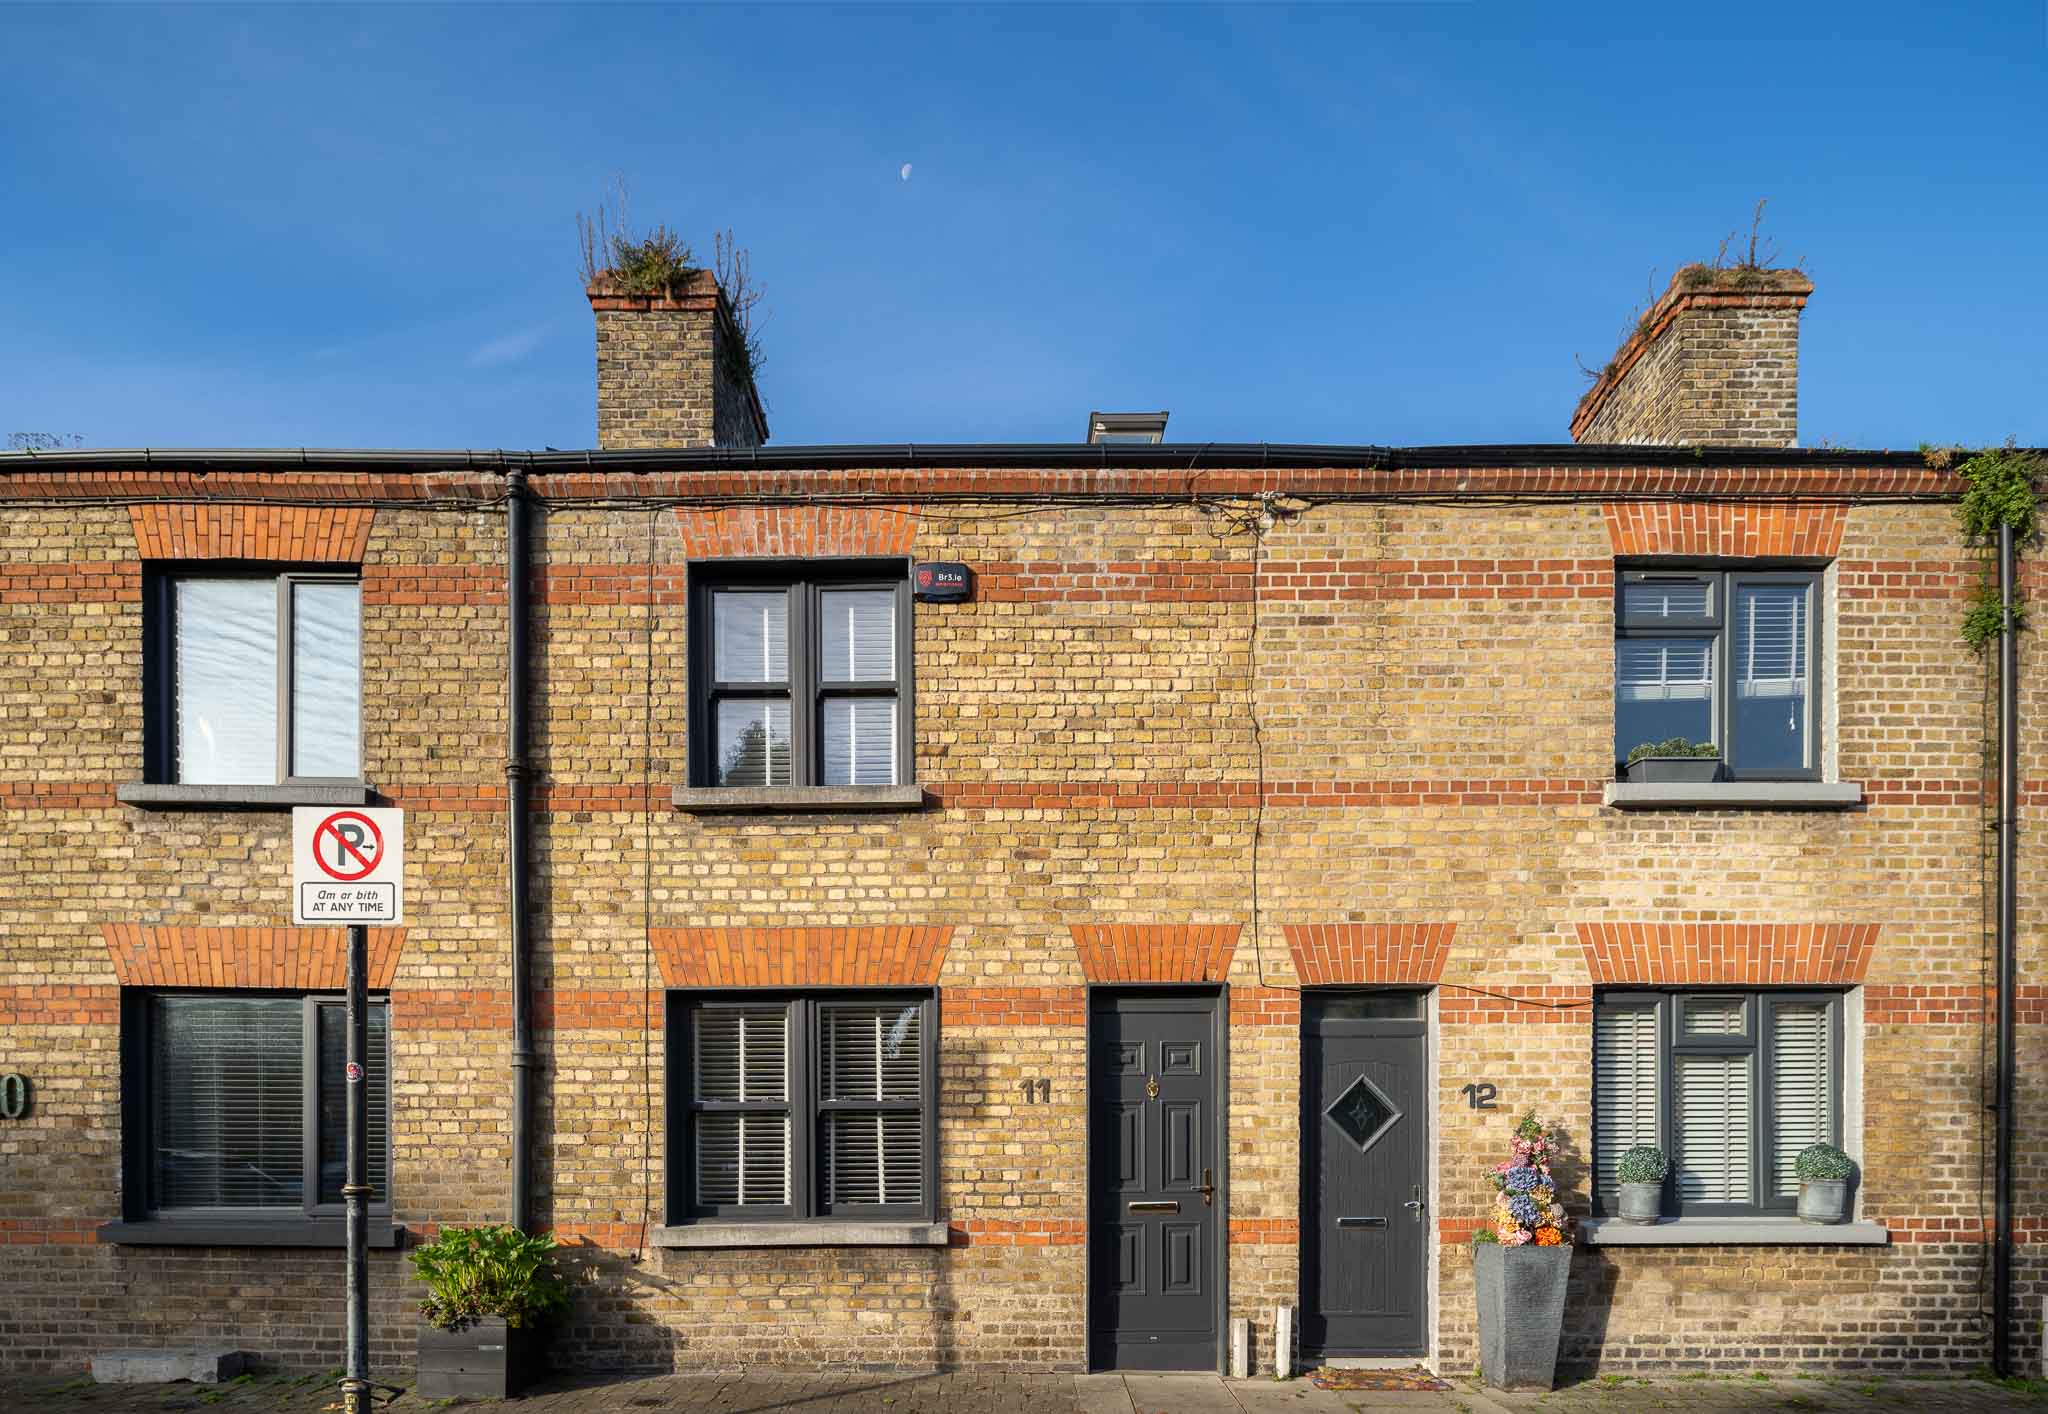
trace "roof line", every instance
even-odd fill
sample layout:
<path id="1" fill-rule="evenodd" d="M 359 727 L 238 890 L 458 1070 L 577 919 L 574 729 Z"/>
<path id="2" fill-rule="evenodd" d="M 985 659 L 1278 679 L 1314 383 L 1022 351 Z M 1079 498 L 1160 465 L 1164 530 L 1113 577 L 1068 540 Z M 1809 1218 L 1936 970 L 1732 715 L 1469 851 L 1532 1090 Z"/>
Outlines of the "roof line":
<path id="1" fill-rule="evenodd" d="M 830 444 L 750 448 L 657 448 L 609 450 L 202 448 L 65 449 L 0 453 L 0 476 L 33 468 L 72 472 L 158 470 L 195 472 L 262 469 L 382 472 L 536 472 L 601 471 L 627 474 L 746 470 L 777 471 L 944 468 L 1140 469 L 1376 469 L 1644 467 L 1926 468 L 1926 458 L 1916 451 L 1612 444 L 1525 444 L 1410 446 L 1204 442 L 1147 444 L 977 443 Z"/>

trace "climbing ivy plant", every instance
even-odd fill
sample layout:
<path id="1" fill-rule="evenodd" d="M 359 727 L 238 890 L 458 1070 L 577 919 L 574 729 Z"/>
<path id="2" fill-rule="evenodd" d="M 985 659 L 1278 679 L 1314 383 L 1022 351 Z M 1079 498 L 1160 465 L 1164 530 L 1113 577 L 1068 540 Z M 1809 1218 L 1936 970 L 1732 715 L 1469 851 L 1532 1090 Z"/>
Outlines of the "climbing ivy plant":
<path id="1" fill-rule="evenodd" d="M 2003 447 L 1982 450 L 1962 461 L 1955 469 L 1967 488 L 1958 505 L 1957 517 L 1965 539 L 1979 557 L 1980 576 L 1962 623 L 1961 635 L 1973 650 L 1981 651 L 2006 627 L 1996 580 L 1996 548 L 2001 527 L 2011 526 L 2016 547 L 2028 546 L 2039 532 L 2039 486 L 2048 472 L 2048 465 L 2037 452 L 2020 449 L 2009 442 Z M 2012 626 L 2017 630 L 2027 627 L 2024 606 L 2015 598 Z"/>

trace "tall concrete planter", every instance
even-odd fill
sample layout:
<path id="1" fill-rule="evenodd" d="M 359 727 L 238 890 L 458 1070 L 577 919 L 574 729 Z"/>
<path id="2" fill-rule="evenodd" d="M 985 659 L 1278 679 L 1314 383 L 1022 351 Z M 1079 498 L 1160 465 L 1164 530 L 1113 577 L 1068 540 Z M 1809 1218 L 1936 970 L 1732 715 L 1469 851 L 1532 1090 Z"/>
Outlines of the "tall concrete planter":
<path id="1" fill-rule="evenodd" d="M 544 1334 L 533 1329 L 510 1329 L 501 1317 L 486 1317 L 472 1322 L 453 1332 L 422 1323 L 417 1336 L 418 1377 L 415 1393 L 424 1400 L 461 1399 L 506 1399 L 540 1378 L 545 1371 Z"/>
<path id="2" fill-rule="evenodd" d="M 1546 1247 L 1478 1243 L 1472 1247 L 1479 1316 L 1482 1380 L 1487 1386 L 1509 1391 L 1547 1391 L 1553 1387 L 1572 1249 L 1570 1244 Z"/>

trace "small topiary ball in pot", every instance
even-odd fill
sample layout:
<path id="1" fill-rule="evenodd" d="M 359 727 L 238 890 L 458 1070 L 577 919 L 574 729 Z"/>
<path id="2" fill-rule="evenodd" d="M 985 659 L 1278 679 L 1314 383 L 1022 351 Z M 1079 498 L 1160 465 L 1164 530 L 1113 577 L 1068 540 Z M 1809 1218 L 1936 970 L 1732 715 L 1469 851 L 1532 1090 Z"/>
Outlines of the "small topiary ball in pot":
<path id="1" fill-rule="evenodd" d="M 1796 1157 L 1794 1167 L 1797 1178 L 1803 1182 L 1847 1180 L 1854 1174 L 1854 1164 L 1847 1154 L 1835 1146 L 1827 1143 L 1816 1143 L 1801 1151 Z"/>
<path id="2" fill-rule="evenodd" d="M 1664 1153 L 1654 1145 L 1636 1145 L 1622 1155 L 1617 1167 L 1618 1181 L 1622 1183 L 1663 1183 L 1668 1173 L 1668 1161 Z"/>

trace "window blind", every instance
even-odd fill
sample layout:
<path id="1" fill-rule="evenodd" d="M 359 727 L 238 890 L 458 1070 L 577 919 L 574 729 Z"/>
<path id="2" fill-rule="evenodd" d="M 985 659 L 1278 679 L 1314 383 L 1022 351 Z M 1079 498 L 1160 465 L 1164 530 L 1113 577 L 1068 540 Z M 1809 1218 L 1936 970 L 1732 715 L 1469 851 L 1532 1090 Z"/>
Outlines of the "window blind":
<path id="1" fill-rule="evenodd" d="M 1753 1118 L 1750 1054 L 1714 1055 L 1680 1054 L 1675 1057 L 1678 1140 L 1677 1159 L 1679 1194 L 1684 1203 L 1739 1204 L 1752 1202 L 1752 1135 Z"/>
<path id="2" fill-rule="evenodd" d="M 275 579 L 239 578 L 183 578 L 175 583 L 176 772 L 180 782 L 211 784 L 274 784 L 277 780 L 277 717 L 278 591 Z"/>
<path id="3" fill-rule="evenodd" d="M 696 1185 L 699 1203 L 723 1205 L 781 1205 L 790 1202 L 790 1118 L 786 1110 L 708 1111 L 696 1116 Z M 730 1103 L 787 1102 L 789 1095 L 789 1029 L 786 1009 L 780 1006 L 706 1009 L 697 1013 L 695 1074 L 698 1101 Z"/>
<path id="4" fill-rule="evenodd" d="M 360 584 L 352 582 L 314 582 L 292 585 L 291 772 L 294 776 L 354 778 L 360 774 Z"/>
<path id="5" fill-rule="evenodd" d="M 829 785 L 860 784 L 893 784 L 896 779 L 896 702 L 893 698 L 837 697 L 825 700 L 823 715 L 824 782 Z"/>
<path id="6" fill-rule="evenodd" d="M 820 1010 L 824 1102 L 906 1102 L 914 1106 L 920 1099 L 923 1064 L 922 1008 L 917 1004 L 895 1005 L 827 1005 Z M 919 1203 L 922 1199 L 922 1122 L 919 1110 L 899 1105 L 889 1109 L 833 1108 L 827 1112 L 824 1130 L 827 1201 L 836 1205 Z"/>
<path id="7" fill-rule="evenodd" d="M 1621 699 L 1629 702 L 1706 701 L 1711 696 L 1713 681 L 1710 639 L 1618 639 L 1617 643 L 1617 692 Z"/>
<path id="8" fill-rule="evenodd" d="M 317 1006 L 319 1153 L 318 1202 L 339 1205 L 346 1177 L 347 1105 L 345 1068 L 347 1049 L 345 1006 L 326 1003 Z M 365 1083 L 367 1087 L 366 1166 L 374 1203 L 388 1202 L 389 1160 L 388 1014 L 384 1003 L 373 1001 L 366 1019 Z"/>
<path id="9" fill-rule="evenodd" d="M 895 679 L 895 591 L 885 590 L 827 590 L 820 593 L 820 675 L 822 680 L 836 682 L 886 682 Z"/>
<path id="10" fill-rule="evenodd" d="M 153 998 L 151 1031 L 154 1206 L 160 1210 L 211 1208 L 301 1208 L 304 1195 L 304 1019 L 301 999 L 167 996 Z"/>
<path id="11" fill-rule="evenodd" d="M 769 591 L 721 591 L 713 595 L 714 675 L 721 682 L 787 682 L 789 675 L 788 596 L 783 590 Z"/>
<path id="12" fill-rule="evenodd" d="M 1788 698 L 1806 696 L 1808 588 L 1802 584 L 1738 585 L 1735 597 L 1735 684 L 1737 695 L 1748 698 Z"/>
<path id="13" fill-rule="evenodd" d="M 1608 1199 L 1618 1194 L 1617 1168 L 1621 1156 L 1633 1145 L 1658 1143 L 1658 1009 L 1649 1004 L 1602 1008 L 1595 1021 L 1595 1192 Z"/>
<path id="14" fill-rule="evenodd" d="M 1824 1003 L 1790 1002 L 1772 1006 L 1770 1060 L 1773 1130 L 1769 1151 L 1772 1197 L 1796 1198 L 1799 1185 L 1793 1166 L 1798 1154 L 1812 1143 L 1833 1142 L 1832 1045 L 1829 1007 Z"/>
<path id="15" fill-rule="evenodd" d="M 791 784 L 791 706 L 787 700 L 725 698 L 717 704 L 717 783 L 722 786 L 753 786 Z"/>
<path id="16" fill-rule="evenodd" d="M 1622 587 L 1624 616 L 1631 620 L 1650 618 L 1703 618 L 1708 615 L 1710 604 L 1710 586 L 1703 580 L 1646 580 L 1625 582 Z"/>

